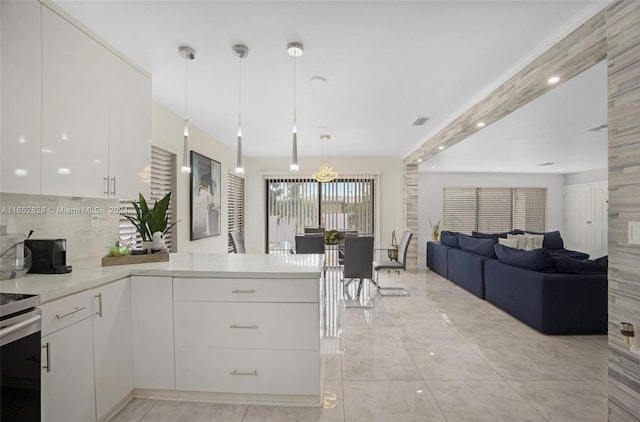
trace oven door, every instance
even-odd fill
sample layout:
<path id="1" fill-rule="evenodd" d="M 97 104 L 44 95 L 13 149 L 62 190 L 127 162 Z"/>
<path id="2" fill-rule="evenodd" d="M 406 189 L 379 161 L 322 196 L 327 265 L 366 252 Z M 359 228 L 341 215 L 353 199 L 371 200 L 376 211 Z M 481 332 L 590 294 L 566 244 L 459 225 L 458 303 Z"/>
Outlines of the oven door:
<path id="1" fill-rule="evenodd" d="M 41 380 L 40 356 L 41 342 L 41 319 L 40 310 L 34 309 L 24 313 L 11 315 L 0 321 L 0 418 L 1 422 L 24 421 L 39 422 L 41 417 L 40 392 Z"/>

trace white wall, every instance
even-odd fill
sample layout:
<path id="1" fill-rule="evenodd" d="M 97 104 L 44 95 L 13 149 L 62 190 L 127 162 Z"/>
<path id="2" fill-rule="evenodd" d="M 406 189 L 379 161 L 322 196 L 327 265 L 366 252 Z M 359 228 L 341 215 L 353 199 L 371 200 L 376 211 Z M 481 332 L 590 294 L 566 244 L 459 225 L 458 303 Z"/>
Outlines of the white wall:
<path id="1" fill-rule="evenodd" d="M 380 225 L 376 233 L 376 239 L 379 244 L 385 245 L 390 243 L 392 230 L 396 230 L 399 238 L 403 229 L 403 187 L 402 158 L 336 158 L 332 157 L 329 161 L 338 174 L 375 172 L 379 174 L 380 181 L 376 191 L 376 196 L 375 200 L 377 204 L 376 217 L 379 221 Z M 268 174 L 284 175 L 289 174 L 289 158 L 244 158 L 246 186 L 246 206 L 245 210 L 246 218 L 245 241 L 248 253 L 263 253 L 265 248 L 266 228 L 265 214 L 266 210 L 266 200 L 264 176 Z M 300 170 L 299 174 L 310 174 L 316 171 L 327 159 L 316 158 L 299 158 Z"/>
<path id="2" fill-rule="evenodd" d="M 608 181 L 608 169 L 607 168 L 603 169 L 600 169 L 589 171 L 574 173 L 565 174 L 565 185 L 570 185 L 590 183 Z"/>
<path id="3" fill-rule="evenodd" d="M 152 141 L 153 145 L 177 154 L 177 192 L 172 193 L 172 197 L 177 200 L 177 219 L 182 221 L 174 229 L 177 236 L 177 251 L 181 253 L 196 252 L 227 253 L 227 202 L 228 170 L 235 170 L 235 151 L 192 124 L 189 127 L 189 149 L 221 163 L 221 235 L 190 241 L 190 174 L 181 174 L 180 169 L 182 161 L 183 139 L 184 118 L 176 114 L 160 104 L 153 102 L 152 115 Z"/>
<path id="4" fill-rule="evenodd" d="M 431 239 L 431 232 L 429 224 L 429 219 L 434 222 L 442 217 L 443 203 L 443 187 L 447 186 L 500 187 L 547 187 L 547 218 L 548 230 L 558 230 L 563 231 L 564 211 L 564 175 L 526 174 L 486 173 L 449 173 L 419 172 L 419 208 L 418 259 L 419 265 L 425 265 L 426 242 Z"/>

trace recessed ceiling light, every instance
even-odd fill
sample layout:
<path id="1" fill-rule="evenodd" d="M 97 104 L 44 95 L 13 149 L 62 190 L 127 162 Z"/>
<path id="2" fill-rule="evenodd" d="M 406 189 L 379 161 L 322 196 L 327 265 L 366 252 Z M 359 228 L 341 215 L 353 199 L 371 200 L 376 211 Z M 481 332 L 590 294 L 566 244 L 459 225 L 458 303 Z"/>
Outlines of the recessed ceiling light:
<path id="1" fill-rule="evenodd" d="M 45 153 L 51 153 L 52 151 L 52 149 L 48 148 L 42 148 L 42 152 Z"/>
<path id="2" fill-rule="evenodd" d="M 439 150 L 443 150 L 446 148 L 443 146 L 439 146 L 438 148 Z"/>
<path id="3" fill-rule="evenodd" d="M 26 138 L 25 140 L 24 136 L 20 136 L 19 141 L 19 143 L 26 143 Z"/>
<path id="4" fill-rule="evenodd" d="M 435 169 L 437 167 L 435 166 L 431 166 L 432 169 Z"/>
<path id="5" fill-rule="evenodd" d="M 20 176 L 26 176 L 28 174 L 27 170 L 23 169 L 16 169 L 15 171 L 15 175 Z"/>
<path id="6" fill-rule="evenodd" d="M 94 159 L 93 162 L 97 164 L 101 162 L 99 159 Z"/>
<path id="7" fill-rule="evenodd" d="M 417 163 L 421 163 L 422 161 L 422 159 L 418 159 L 417 162 Z"/>
<path id="8" fill-rule="evenodd" d="M 478 122 L 477 125 L 477 127 L 481 127 L 480 128 L 485 126 L 486 125 L 485 123 L 481 121 L 482 122 Z"/>
<path id="9" fill-rule="evenodd" d="M 58 168 L 58 174 L 63 175 L 69 175 L 71 173 L 69 168 Z"/>
<path id="10" fill-rule="evenodd" d="M 560 77 L 558 76 L 553 76 L 549 78 L 548 81 L 549 84 L 554 84 L 560 81 Z"/>
<path id="11" fill-rule="evenodd" d="M 331 135 L 327 134 L 321 134 L 319 138 L 321 139 L 319 140 L 325 140 L 323 141 L 329 140 L 331 139 Z"/>
<path id="12" fill-rule="evenodd" d="M 496 167 L 496 170 L 501 170 L 501 167 Z"/>

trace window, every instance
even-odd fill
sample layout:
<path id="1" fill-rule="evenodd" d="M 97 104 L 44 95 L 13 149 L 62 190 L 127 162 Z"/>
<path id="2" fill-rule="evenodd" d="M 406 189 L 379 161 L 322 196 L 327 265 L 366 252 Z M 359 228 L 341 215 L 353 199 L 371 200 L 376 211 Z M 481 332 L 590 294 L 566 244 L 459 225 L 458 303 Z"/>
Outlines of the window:
<path id="1" fill-rule="evenodd" d="M 444 187 L 443 192 L 443 230 L 451 230 L 469 234 L 473 231 L 491 233 L 509 231 L 515 229 L 538 231 L 546 231 L 547 188 L 487 188 L 465 187 Z"/>
<path id="2" fill-rule="evenodd" d="M 172 192 L 170 204 L 168 211 L 168 224 L 171 225 L 175 218 L 175 207 L 176 201 L 175 197 L 176 175 L 176 155 L 153 145 L 151 149 L 150 195 L 147 199 L 151 208 L 155 202 L 165 196 L 167 193 Z M 120 217 L 119 235 L 121 239 L 135 239 L 134 244 L 140 244 L 141 240 L 135 228 L 122 214 Z M 177 225 L 165 234 L 165 246 L 168 251 L 173 252 L 177 251 L 176 233 Z M 135 210 L 130 201 L 119 201 L 122 208 L 126 207 L 127 215 L 135 215 Z"/>
<path id="3" fill-rule="evenodd" d="M 244 200 L 245 182 L 244 178 L 238 176 L 232 173 L 228 173 L 228 231 L 230 232 L 236 230 L 240 231 L 244 235 Z M 233 247 L 228 235 L 228 252 L 233 252 Z"/>
<path id="4" fill-rule="evenodd" d="M 374 176 L 370 175 L 337 179 L 330 182 L 321 183 L 312 179 L 272 178 L 266 180 L 267 202 L 267 237 L 268 247 L 281 242 L 293 242 L 296 233 L 303 233 L 305 227 L 314 226 L 321 226 L 328 230 L 352 230 L 362 234 L 374 234 Z"/>

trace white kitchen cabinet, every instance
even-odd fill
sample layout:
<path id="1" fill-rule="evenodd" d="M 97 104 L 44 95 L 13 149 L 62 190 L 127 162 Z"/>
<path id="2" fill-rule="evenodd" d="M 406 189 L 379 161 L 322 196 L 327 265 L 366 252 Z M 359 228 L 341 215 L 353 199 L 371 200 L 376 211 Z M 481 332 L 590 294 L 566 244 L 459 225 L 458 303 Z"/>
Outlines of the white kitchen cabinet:
<path id="1" fill-rule="evenodd" d="M 61 15 L 38 1 L 1 2 L 1 49 L 2 103 L 0 191 L 7 192 L 124 199 L 136 199 L 141 192 L 148 197 L 150 187 L 151 78 L 134 67 Z"/>
<path id="2" fill-rule="evenodd" d="M 109 172 L 108 176 L 109 196 L 121 199 L 137 199 L 139 192 L 148 197 L 150 191 L 151 135 L 151 84 L 148 77 L 142 74 L 120 58 L 113 54 L 111 62 L 112 85 L 111 90 L 109 118 Z"/>
<path id="3" fill-rule="evenodd" d="M 40 194 L 41 138 L 41 47 L 40 4 L 36 1 L 1 1 L 0 6 L 0 72 L 1 78 L 0 91 L 1 95 L 0 152 L 0 192 Z"/>
<path id="4" fill-rule="evenodd" d="M 43 422 L 81 422 L 94 421 L 96 417 L 95 411 L 94 376 L 91 307 L 91 297 L 86 291 L 60 300 L 41 305 L 43 317 L 42 328 L 43 335 L 42 340 L 42 387 L 41 398 Z"/>
<path id="5" fill-rule="evenodd" d="M 48 8 L 42 6 L 42 126 L 43 146 L 42 163 L 42 194 L 96 197 L 105 197 L 105 178 L 108 174 L 109 108 L 110 87 L 108 69 L 110 52 L 75 26 Z"/>
<path id="6" fill-rule="evenodd" d="M 174 314 L 176 390 L 226 393 L 319 397 L 321 393 L 319 327 L 319 296 L 318 279 L 218 278 L 174 278 Z"/>
<path id="7" fill-rule="evenodd" d="M 97 420 L 101 420 L 113 410 L 118 408 L 129 396 L 133 389 L 133 364 L 131 314 L 131 299 L 130 278 L 125 278 L 93 290 L 93 338 L 96 408 Z"/>
<path id="8" fill-rule="evenodd" d="M 134 383 L 136 389 L 146 389 L 175 390 L 174 348 L 172 277 L 132 276 L 131 282 L 133 343 L 134 373 Z"/>

